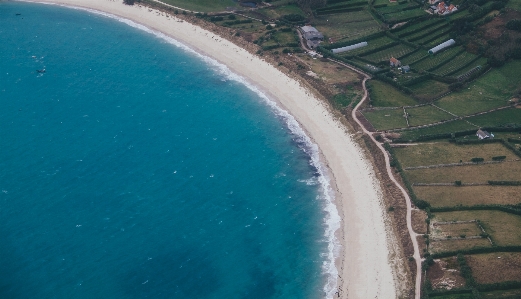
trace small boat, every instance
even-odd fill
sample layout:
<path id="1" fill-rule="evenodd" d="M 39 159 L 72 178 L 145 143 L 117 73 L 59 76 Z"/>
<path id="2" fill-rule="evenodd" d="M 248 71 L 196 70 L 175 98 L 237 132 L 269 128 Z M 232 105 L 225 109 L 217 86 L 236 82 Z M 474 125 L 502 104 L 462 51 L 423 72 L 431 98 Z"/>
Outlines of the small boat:
<path id="1" fill-rule="evenodd" d="M 44 73 L 47 71 L 44 69 L 40 69 L 42 70 L 36 70 L 37 73 Z"/>

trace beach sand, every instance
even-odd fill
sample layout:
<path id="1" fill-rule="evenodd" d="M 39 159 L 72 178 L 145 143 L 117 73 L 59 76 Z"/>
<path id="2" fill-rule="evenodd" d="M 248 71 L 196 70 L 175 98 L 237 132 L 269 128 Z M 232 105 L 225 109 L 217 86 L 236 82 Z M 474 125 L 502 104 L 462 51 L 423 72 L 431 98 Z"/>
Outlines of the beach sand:
<path id="1" fill-rule="evenodd" d="M 340 121 L 335 117 L 330 108 L 299 83 L 263 60 L 216 34 L 175 18 L 162 16 L 144 7 L 123 5 L 120 1 L 98 0 L 41 0 L 33 2 L 46 2 L 93 9 L 125 18 L 172 37 L 200 53 L 215 59 L 257 87 L 295 118 L 308 135 L 319 147 L 323 164 L 327 166 L 339 215 L 342 219 L 340 228 L 335 234 L 342 248 L 335 262 L 338 270 L 338 280 L 332 282 L 335 286 L 329 294 L 328 298 L 350 298 L 397 298 L 405 282 L 398 279 L 398 275 L 391 263 L 391 252 L 396 251 L 396 243 L 390 230 L 386 228 L 385 213 L 381 197 L 381 187 L 374 174 L 370 161 L 365 158 L 363 151 Z"/>

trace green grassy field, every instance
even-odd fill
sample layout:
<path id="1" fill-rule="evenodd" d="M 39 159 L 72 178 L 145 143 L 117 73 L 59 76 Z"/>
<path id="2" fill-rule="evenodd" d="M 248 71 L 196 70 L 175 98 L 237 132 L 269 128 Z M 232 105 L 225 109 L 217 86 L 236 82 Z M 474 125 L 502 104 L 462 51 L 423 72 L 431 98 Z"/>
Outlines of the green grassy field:
<path id="1" fill-rule="evenodd" d="M 481 115 L 468 118 L 469 121 L 479 126 L 484 127 L 493 127 L 509 125 L 510 124 L 521 125 L 521 108 L 508 108 L 501 110 Z"/>
<path id="2" fill-rule="evenodd" d="M 521 203 L 521 186 L 494 186 L 487 185 L 483 186 L 463 186 L 459 187 L 455 186 L 415 186 L 413 188 L 417 197 L 428 202 L 434 207 L 454 207 L 460 205 L 468 206 L 479 205 L 491 205 L 495 204 L 510 205 L 516 205 Z"/>
<path id="3" fill-rule="evenodd" d="M 446 141 L 423 143 L 402 148 L 396 148 L 395 153 L 403 168 L 428 165 L 456 163 L 463 161 L 467 162 L 474 157 L 481 157 L 490 162 L 492 156 L 506 155 L 508 159 L 514 159 L 517 157 L 507 148 L 500 143 L 488 143 L 476 144 L 458 145 Z"/>
<path id="4" fill-rule="evenodd" d="M 396 31 L 393 32 L 400 37 L 404 37 L 414 33 L 414 32 L 418 30 L 422 31 L 426 28 L 430 28 L 430 26 L 434 26 L 435 24 L 442 23 L 443 21 L 439 19 L 432 19 L 428 20 L 411 25 L 405 26 Z"/>
<path id="5" fill-rule="evenodd" d="M 370 95 L 373 106 L 378 107 L 397 107 L 404 106 L 413 105 L 417 104 L 415 100 L 409 96 L 399 91 L 393 87 L 387 84 L 376 80 L 368 81 L 367 85 L 370 89 Z"/>
<path id="6" fill-rule="evenodd" d="M 414 93 L 417 97 L 423 101 L 429 101 L 448 92 L 449 91 L 448 84 L 433 80 L 428 80 L 412 85 L 409 87 Z"/>
<path id="7" fill-rule="evenodd" d="M 476 55 L 469 53 L 465 51 L 452 59 L 448 61 L 444 64 L 440 66 L 433 71 L 436 75 L 444 76 L 455 71 L 468 64 L 472 61 L 476 59 L 477 57 Z M 471 67 L 475 67 L 474 63 Z"/>
<path id="8" fill-rule="evenodd" d="M 519 12 L 521 12 L 521 0 L 511 0 L 507 3 L 507 7 L 517 10 Z"/>
<path id="9" fill-rule="evenodd" d="M 356 12 L 349 12 L 340 14 L 320 16 L 316 17 L 314 21 L 315 27 L 327 37 L 333 39 L 333 42 L 345 41 L 355 39 L 365 35 L 371 34 L 380 30 L 380 26 L 374 19 L 371 14 L 366 11 L 358 11 Z"/>
<path id="10" fill-rule="evenodd" d="M 498 253 L 482 254 L 470 255 L 466 256 L 467 263 L 471 268 L 473 276 L 478 284 L 490 284 L 505 281 L 521 281 L 521 253 L 507 252 L 500 252 Z"/>
<path id="11" fill-rule="evenodd" d="M 420 48 L 413 53 L 402 59 L 402 63 L 403 65 L 407 65 L 411 64 L 428 55 L 429 55 L 426 49 Z"/>
<path id="12" fill-rule="evenodd" d="M 369 60 L 375 63 L 378 63 L 382 61 L 387 61 L 392 57 L 399 58 L 415 50 L 413 48 L 403 44 L 400 44 L 365 56 L 362 57 Z"/>
<path id="13" fill-rule="evenodd" d="M 452 61 L 452 60 L 458 53 L 462 51 L 462 47 L 453 47 L 440 52 L 433 55 L 430 55 L 426 58 L 418 62 L 411 65 L 411 67 L 417 70 L 427 70 L 442 64 L 448 61 Z"/>
<path id="14" fill-rule="evenodd" d="M 464 68 L 451 75 L 455 77 L 461 76 L 466 74 L 470 71 L 478 66 L 484 67 L 487 62 L 487 59 L 483 57 L 481 58 L 480 58 L 471 64 Z"/>
<path id="15" fill-rule="evenodd" d="M 462 250 L 466 250 L 474 248 L 485 247 L 491 247 L 490 242 L 486 239 L 481 238 L 479 239 L 460 239 L 437 241 L 431 241 L 429 249 L 431 253 L 437 253 L 442 252 Z"/>
<path id="16" fill-rule="evenodd" d="M 434 218 L 435 221 L 456 221 L 479 220 L 485 230 L 496 244 L 500 246 L 515 245 L 521 245 L 521 217 L 516 215 L 499 211 L 489 210 L 484 210 L 482 211 L 467 211 L 441 212 L 435 213 Z"/>
<path id="17" fill-rule="evenodd" d="M 458 132 L 459 131 L 464 131 L 478 128 L 471 125 L 463 120 L 456 120 L 450 122 L 434 126 L 431 127 L 404 131 L 400 132 L 402 138 L 410 140 L 415 139 L 421 136 L 438 134 Z"/>
<path id="18" fill-rule="evenodd" d="M 428 105 L 424 106 L 412 108 L 407 108 L 406 111 L 409 115 L 409 122 L 410 126 L 415 126 L 424 125 L 436 122 L 447 120 L 454 118 L 453 116 L 432 106 Z"/>
<path id="19" fill-rule="evenodd" d="M 220 11 L 224 11 L 226 7 L 238 6 L 237 3 L 232 0 L 162 0 L 162 2 L 175 6 L 186 9 L 194 11 L 209 12 Z"/>
<path id="20" fill-rule="evenodd" d="M 475 165 L 435 168 L 406 170 L 406 174 L 410 182 L 417 183 L 453 183 L 458 180 L 464 183 L 485 183 L 490 180 L 514 181 L 519 180 L 519 175 L 521 172 L 521 162 L 505 162 L 498 164 L 493 164 Z M 510 158 L 518 158 L 511 153 L 507 153 Z M 486 160 L 491 160 L 490 154 L 494 155 L 496 153 L 490 153 Z"/>
<path id="21" fill-rule="evenodd" d="M 437 105 L 460 116 L 471 114 L 482 111 L 486 111 L 495 108 L 507 105 L 514 92 L 521 88 L 521 76 L 518 74 L 521 69 L 521 61 L 516 61 L 512 61 L 502 67 L 497 69 L 493 69 L 481 77 L 469 84 L 467 88 L 461 91 L 453 93 L 437 101 Z"/>
<path id="22" fill-rule="evenodd" d="M 393 110 L 384 110 L 365 112 L 363 114 L 371 123 L 377 130 L 384 130 L 396 128 L 407 127 L 406 119 L 403 116 L 403 109 L 395 109 Z"/>
<path id="23" fill-rule="evenodd" d="M 294 43 L 298 42 L 298 40 L 296 34 L 292 32 L 281 32 L 279 31 L 273 35 L 274 40 L 278 43 L 282 45 L 285 45 L 290 43 Z"/>
<path id="24" fill-rule="evenodd" d="M 399 22 L 407 20 L 416 17 L 418 17 L 426 15 L 426 12 L 418 8 L 419 9 L 414 9 L 392 13 L 386 14 L 384 15 L 385 19 L 389 22 Z"/>
<path id="25" fill-rule="evenodd" d="M 266 16 L 267 18 L 272 19 L 276 19 L 280 18 L 285 15 L 292 14 L 296 14 L 304 16 L 306 16 L 305 14 L 297 5 L 293 4 L 287 4 L 289 5 L 284 5 L 278 6 L 274 8 L 263 8 L 256 11 Z"/>

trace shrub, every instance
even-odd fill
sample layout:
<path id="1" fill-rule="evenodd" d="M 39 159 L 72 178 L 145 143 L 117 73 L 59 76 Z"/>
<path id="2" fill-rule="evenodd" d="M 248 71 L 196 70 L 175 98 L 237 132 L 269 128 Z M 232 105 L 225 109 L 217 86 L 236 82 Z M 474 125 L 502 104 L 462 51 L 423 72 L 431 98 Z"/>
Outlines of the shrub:
<path id="1" fill-rule="evenodd" d="M 506 159 L 506 156 L 495 156 L 491 158 L 493 159 L 492 160 L 496 161 L 500 161 Z"/>
<path id="2" fill-rule="evenodd" d="M 521 31 L 521 20 L 519 19 L 514 19 L 507 22 L 506 27 L 507 28 L 511 30 Z"/>
<path id="3" fill-rule="evenodd" d="M 176 13 L 176 15 L 180 12 L 176 9 L 174 12 L 175 15 Z"/>
<path id="4" fill-rule="evenodd" d="M 389 212 L 393 212 L 395 208 L 392 206 L 391 205 L 388 209 Z"/>
<path id="5" fill-rule="evenodd" d="M 458 181 L 460 180 L 456 181 L 455 182 L 456 187 L 457 186 L 461 186 L 462 185 L 462 181 Z"/>
<path id="6" fill-rule="evenodd" d="M 216 16 L 218 17 L 212 17 L 211 16 L 210 21 L 214 22 L 217 21 L 222 21 L 224 18 L 220 16 Z"/>
<path id="7" fill-rule="evenodd" d="M 485 161 L 484 160 L 484 158 L 476 157 L 474 158 L 473 159 L 472 157 L 471 162 L 477 163 Z"/>
<path id="8" fill-rule="evenodd" d="M 267 24 L 266 29 L 269 30 L 273 29 L 273 26 L 269 25 L 268 26 Z"/>
<path id="9" fill-rule="evenodd" d="M 297 14 L 288 14 L 283 16 L 284 19 L 290 22 L 301 22 L 305 20 L 305 17 L 301 15 Z"/>
<path id="10" fill-rule="evenodd" d="M 236 18 L 236 16 L 232 14 L 228 16 L 228 19 L 231 20 L 235 20 Z"/>

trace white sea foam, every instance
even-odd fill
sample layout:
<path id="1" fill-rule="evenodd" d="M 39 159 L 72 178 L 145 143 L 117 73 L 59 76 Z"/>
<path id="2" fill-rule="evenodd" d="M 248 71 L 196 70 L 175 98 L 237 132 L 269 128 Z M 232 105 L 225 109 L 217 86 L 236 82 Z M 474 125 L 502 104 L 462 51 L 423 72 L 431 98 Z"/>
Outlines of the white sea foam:
<path id="1" fill-rule="evenodd" d="M 277 116 L 282 118 L 302 150 L 310 157 L 310 164 L 316 168 L 318 175 L 317 179 L 320 185 L 320 195 L 317 199 L 325 201 L 323 207 L 326 213 L 325 222 L 325 237 L 328 243 L 327 250 L 323 255 L 327 257 L 322 266 L 324 272 L 327 276 L 327 280 L 323 288 L 326 298 L 332 298 L 335 292 L 337 284 L 338 270 L 335 264 L 335 259 L 339 255 L 341 246 L 339 242 L 335 236 L 335 232 L 340 228 L 341 219 L 334 203 L 334 192 L 331 186 L 326 169 L 320 158 L 320 152 L 318 147 L 305 132 L 295 118 L 287 111 L 278 106 L 276 102 L 271 99 L 254 85 L 250 84 L 246 79 L 239 75 L 234 73 L 225 65 L 212 58 L 201 54 L 186 45 L 167 35 L 161 32 L 153 30 L 145 26 L 130 20 L 108 13 L 91 9 L 58 4 L 52 4 L 86 11 L 111 18 L 148 33 L 152 34 L 181 49 L 196 56 L 204 61 L 225 78 L 241 83 L 254 92 L 266 103 Z M 49 4 L 49 3 L 38 2 L 38 3 Z"/>

